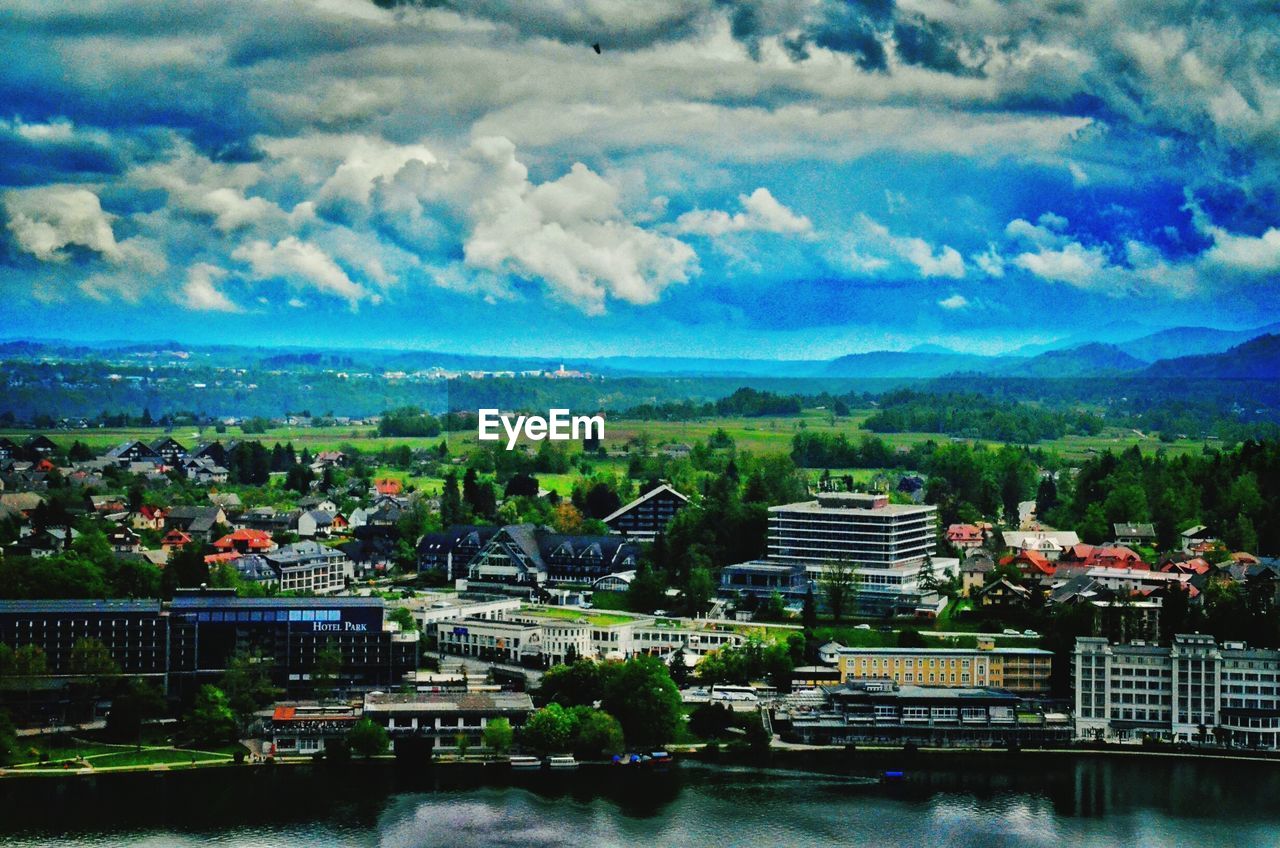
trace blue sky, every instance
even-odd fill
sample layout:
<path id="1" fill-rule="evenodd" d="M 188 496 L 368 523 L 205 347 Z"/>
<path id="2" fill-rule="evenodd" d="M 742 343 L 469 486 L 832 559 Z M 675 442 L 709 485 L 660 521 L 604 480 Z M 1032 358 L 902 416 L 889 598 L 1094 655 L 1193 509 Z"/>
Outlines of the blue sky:
<path id="1" fill-rule="evenodd" d="M 783 0 L 768 3 L 713 0 L 544 2 L 226 2 L 175 15 L 170 5 L 141 0 L 73 5 L 15 0 L 0 9 L 0 277 L 0 336 L 395 347 L 575 356 L 616 353 L 804 358 L 931 343 L 990 353 L 1120 323 L 1249 327 L 1280 318 L 1280 24 L 1263 5 L 1112 2 L 1069 3 Z"/>

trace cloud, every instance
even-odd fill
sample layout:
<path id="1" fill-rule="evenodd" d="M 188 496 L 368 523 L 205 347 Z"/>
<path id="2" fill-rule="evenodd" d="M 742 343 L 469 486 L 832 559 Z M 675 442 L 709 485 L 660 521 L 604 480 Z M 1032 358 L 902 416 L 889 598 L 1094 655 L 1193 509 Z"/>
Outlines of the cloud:
<path id="1" fill-rule="evenodd" d="M 290 235 L 273 245 L 261 240 L 243 245 L 232 252 L 232 258 L 249 264 L 252 277 L 259 280 L 280 279 L 346 300 L 353 309 L 371 294 L 364 287 L 353 281 L 343 269 L 321 249 Z"/>
<path id="2" fill-rule="evenodd" d="M 853 235 L 856 245 L 852 253 L 854 268 L 866 271 L 878 270 L 888 267 L 891 259 L 912 267 L 919 276 L 927 278 L 933 277 L 962 278 L 966 272 L 963 256 L 949 244 L 936 248 L 922 238 L 895 235 L 884 225 L 861 213 L 857 218 Z"/>
<path id="3" fill-rule="evenodd" d="M 1087 247 L 1077 242 L 1069 242 L 1059 249 L 1044 247 L 1034 252 L 1025 252 L 1013 258 L 1012 264 L 1046 280 L 1065 283 L 1081 288 L 1091 288 L 1097 286 L 1109 264 L 1106 252 L 1100 247 Z"/>
<path id="4" fill-rule="evenodd" d="M 1206 230 L 1213 239 L 1213 245 L 1206 253 L 1203 260 L 1210 265 L 1236 272 L 1255 274 L 1275 273 L 1280 270 L 1280 229 L 1272 227 L 1258 236 L 1236 235 L 1216 226 Z"/>
<path id="5" fill-rule="evenodd" d="M 45 262 L 66 262 L 70 257 L 66 247 L 78 246 L 97 253 L 109 259 L 121 259 L 122 254 L 112 229 L 112 216 L 103 210 L 98 196 L 88 189 L 68 186 L 48 186 L 32 189 L 8 191 L 4 196 L 4 205 L 8 218 L 7 226 L 19 249 Z"/>
<path id="6" fill-rule="evenodd" d="M 964 297 L 958 293 L 954 293 L 948 297 L 938 300 L 936 304 L 946 310 L 955 311 L 964 309 L 970 306 L 970 302 Z"/>
<path id="7" fill-rule="evenodd" d="M 693 210 L 680 215 L 675 224 L 675 232 L 715 236 L 743 232 L 760 232 L 798 234 L 811 232 L 813 228 L 809 218 L 797 214 L 776 200 L 767 188 L 759 187 L 749 195 L 738 195 L 743 211 L 731 215 L 721 210 Z"/>
<path id="8" fill-rule="evenodd" d="M 561 178 L 536 185 L 529 181 L 525 167 L 516 159 L 514 144 L 503 138 L 481 138 L 473 146 L 470 159 L 481 166 L 478 182 L 485 187 L 469 210 L 473 225 L 464 245 L 465 263 L 474 268 L 542 279 L 555 297 L 578 306 L 590 315 L 604 313 L 608 297 L 639 305 L 655 302 L 667 286 L 688 281 L 697 261 L 693 249 L 676 239 L 648 231 L 627 221 L 619 209 L 617 189 L 586 166 L 578 162 Z"/>
<path id="9" fill-rule="evenodd" d="M 217 287 L 216 282 L 227 275 L 226 270 L 206 263 L 198 263 L 188 269 L 186 282 L 181 291 L 180 297 L 175 297 L 176 302 L 188 309 L 199 311 L 227 312 L 231 313 L 243 311 Z"/>
<path id="10" fill-rule="evenodd" d="M 981 253 L 972 254 L 970 258 L 978 268 L 991 277 L 1002 278 L 1005 274 L 1005 259 L 999 252 L 995 243 L 989 243 L 987 249 Z"/>

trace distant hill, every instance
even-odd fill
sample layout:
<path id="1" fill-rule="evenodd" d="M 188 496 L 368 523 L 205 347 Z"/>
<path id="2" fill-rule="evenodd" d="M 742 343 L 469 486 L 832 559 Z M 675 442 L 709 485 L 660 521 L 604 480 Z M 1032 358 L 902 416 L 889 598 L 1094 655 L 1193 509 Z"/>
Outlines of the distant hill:
<path id="1" fill-rule="evenodd" d="M 1004 368 L 999 372 L 1001 376 L 1042 378 L 1075 377 L 1122 374 L 1141 370 L 1148 364 L 1113 345 L 1097 343 L 1091 343 L 1069 349 L 1049 351 Z"/>
<path id="2" fill-rule="evenodd" d="M 1119 344 L 1120 348 L 1131 355 L 1152 363 L 1158 360 L 1200 355 L 1222 353 L 1250 340 L 1264 335 L 1280 333 L 1280 321 L 1266 326 L 1244 330 L 1226 330 L 1204 327 L 1176 327 L 1163 330 Z"/>
<path id="3" fill-rule="evenodd" d="M 971 372 L 988 372 L 993 370 L 995 364 L 1006 360 L 972 354 L 881 351 L 842 356 L 831 361 L 822 372 L 825 376 L 867 378 L 878 377 L 905 378 L 931 378 L 962 371 Z"/>
<path id="4" fill-rule="evenodd" d="M 1237 346 L 1223 353 L 1181 357 L 1158 361 L 1146 369 L 1145 374 L 1154 377 L 1188 379 L 1273 380 L 1280 380 L 1280 335 L 1264 335 Z"/>

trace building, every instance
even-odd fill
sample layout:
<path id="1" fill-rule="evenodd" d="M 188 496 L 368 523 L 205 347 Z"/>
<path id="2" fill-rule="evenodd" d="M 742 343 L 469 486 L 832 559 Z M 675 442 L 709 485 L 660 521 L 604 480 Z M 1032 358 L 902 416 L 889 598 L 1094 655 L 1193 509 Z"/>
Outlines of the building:
<path id="1" fill-rule="evenodd" d="M 985 535 L 982 529 L 975 525 L 962 523 L 949 525 L 946 532 L 947 541 L 953 546 L 962 550 L 976 549 L 982 547 L 985 541 Z"/>
<path id="2" fill-rule="evenodd" d="M 1053 653 L 1037 648 L 1007 648 L 981 647 L 973 649 L 941 648 L 869 648 L 843 647 L 836 654 L 841 683 L 853 680 L 875 680 L 890 681 L 896 684 L 947 687 L 988 687 L 1008 690 L 1025 695 L 1043 694 L 1049 692 Z"/>
<path id="3" fill-rule="evenodd" d="M 313 541 L 301 541 L 264 553 L 264 558 L 279 575 L 279 585 L 282 590 L 300 591 L 324 594 L 344 590 L 355 578 L 355 565 L 342 550 L 325 546 Z"/>
<path id="4" fill-rule="evenodd" d="M 977 686 L 948 688 L 877 681 L 854 681 L 835 687 L 821 687 L 821 698 L 789 698 L 773 709 L 773 724 L 786 741 L 810 744 L 844 745 L 864 743 L 917 744 L 936 746 L 962 746 L 1005 747 L 1011 744 L 1041 746 L 1069 741 L 1072 727 L 1066 714 L 1044 713 L 1024 703 L 1011 691 Z"/>
<path id="5" fill-rule="evenodd" d="M 408 694 L 368 693 L 364 700 L 363 715 L 387 728 L 393 742 L 403 738 L 426 738 L 434 750 L 457 749 L 461 744 L 472 750 L 487 750 L 484 745 L 484 732 L 489 722 L 503 717 L 515 728 L 522 726 L 534 709 L 529 694 L 520 692 L 417 692 Z"/>
<path id="6" fill-rule="evenodd" d="M 149 447 L 153 454 L 159 458 L 166 466 L 177 466 L 187 455 L 187 448 L 171 437 L 160 437 L 150 443 Z"/>
<path id="7" fill-rule="evenodd" d="M 231 591 L 199 590 L 178 593 L 168 606 L 169 628 L 169 685 L 172 692 L 191 692 L 200 685 L 217 681 L 236 652 L 256 653 L 268 659 L 272 681 L 287 692 L 309 692 L 318 658 L 327 650 L 336 651 L 340 659 L 335 687 L 364 690 L 397 686 L 418 664 L 418 632 L 403 632 L 385 618 L 385 606 L 380 598 L 237 598 Z"/>
<path id="8" fill-rule="evenodd" d="M 768 561 L 781 564 L 801 563 L 811 579 L 820 580 L 824 574 L 843 563 L 852 569 L 857 612 L 864 615 L 913 615 L 922 602 L 923 594 L 919 588 L 919 571 L 928 560 L 940 580 L 958 566 L 958 559 L 934 559 L 937 516 L 936 506 L 891 504 L 885 495 L 840 492 L 820 493 L 815 500 L 769 508 Z"/>
<path id="9" fill-rule="evenodd" d="M 1248 648 L 1242 641 L 1218 644 L 1212 635 L 1179 634 L 1168 648 L 1140 642 L 1113 644 L 1102 638 L 1080 637 L 1075 643 L 1073 676 L 1077 738 L 1125 741 L 1145 737 L 1181 741 L 1212 741 L 1242 747 L 1274 750 L 1280 746 L 1280 651 Z"/>
<path id="10" fill-rule="evenodd" d="M 721 570 L 719 591 L 722 596 L 731 597 L 742 595 L 752 596 L 759 599 L 767 598 L 777 592 L 786 603 L 794 605 L 802 603 L 812 584 L 803 565 L 799 563 L 781 564 L 763 559 L 727 566 Z"/>
<path id="11" fill-rule="evenodd" d="M 666 484 L 661 484 L 630 503 L 623 506 L 605 518 L 604 523 L 614 532 L 639 541 L 651 541 L 664 531 L 671 520 L 688 503 L 688 497 Z"/>
<path id="12" fill-rule="evenodd" d="M 987 554 L 980 552 L 968 554 L 960 567 L 961 583 L 961 590 L 963 595 L 971 597 L 975 591 L 981 589 L 987 580 L 989 574 L 995 570 L 994 560 Z"/>
<path id="13" fill-rule="evenodd" d="M 1073 531 L 1038 530 L 1026 531 L 1017 531 L 1005 531 L 1002 536 L 1005 546 L 1013 553 L 1034 553 L 1051 562 L 1056 562 L 1064 550 L 1080 543 L 1079 535 Z"/>
<path id="14" fill-rule="evenodd" d="M 215 526 L 226 524 L 227 519 L 224 511 L 219 507 L 210 505 L 206 507 L 192 506 L 181 506 L 172 508 L 165 517 L 165 530 L 179 529 L 195 539 L 206 542 L 211 540 Z"/>
<path id="15" fill-rule="evenodd" d="M 360 714 L 356 708 L 348 704 L 326 705 L 315 703 L 279 703 L 260 715 L 263 720 L 264 753 L 269 756 L 311 755 L 324 752 L 330 741 L 343 740 L 359 720 Z"/>
<path id="16" fill-rule="evenodd" d="M 48 676 L 58 677 L 73 674 L 71 655 L 77 642 L 86 639 L 97 640 L 105 646 L 124 674 L 162 678 L 166 670 L 168 626 L 160 602 L 151 600 L 0 600 L 0 643 L 15 649 L 27 645 L 35 645 L 44 652 Z"/>
<path id="17" fill-rule="evenodd" d="M 635 570 L 640 552 L 638 545 L 618 536 L 581 536 L 557 534 L 531 524 L 504 526 L 492 535 L 466 564 L 468 586 L 491 586 L 500 590 L 513 588 L 530 592 L 550 583 L 590 583 L 608 574 Z M 440 544 L 447 546 L 447 539 Z"/>
<path id="18" fill-rule="evenodd" d="M 450 580 L 465 573 L 466 566 L 498 531 L 497 527 L 488 526 L 454 525 L 446 532 L 425 534 L 417 546 L 419 571 L 438 571 Z"/>
<path id="19" fill-rule="evenodd" d="M 1115 523 L 1113 527 L 1116 544 L 1123 546 L 1151 546 L 1155 544 L 1157 536 L 1153 524 L 1149 523 Z"/>
<path id="20" fill-rule="evenodd" d="M 146 443 L 134 440 L 122 443 L 108 450 L 104 457 L 113 464 L 125 468 L 136 462 L 145 462 L 153 466 L 161 461 L 160 455 Z"/>

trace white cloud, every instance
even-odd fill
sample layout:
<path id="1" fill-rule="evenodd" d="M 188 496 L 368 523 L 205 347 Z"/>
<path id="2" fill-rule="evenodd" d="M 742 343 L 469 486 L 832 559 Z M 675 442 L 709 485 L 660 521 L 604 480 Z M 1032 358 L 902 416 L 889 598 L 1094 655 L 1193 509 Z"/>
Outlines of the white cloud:
<path id="1" fill-rule="evenodd" d="M 249 264 L 252 276 L 257 279 L 283 279 L 294 284 L 313 288 L 320 292 L 345 299 L 354 309 L 360 301 L 370 296 L 365 288 L 351 279 L 346 272 L 321 249 L 290 235 L 274 245 L 260 239 L 233 250 L 232 257 Z"/>
<path id="2" fill-rule="evenodd" d="M 954 293 L 948 297 L 937 301 L 938 305 L 944 309 L 951 311 L 955 311 L 965 309 L 971 304 L 967 299 L 958 293 Z"/>
<path id="3" fill-rule="evenodd" d="M 1103 272 L 1108 268 L 1108 256 L 1102 247 L 1086 247 L 1078 242 L 1070 242 L 1059 249 L 1044 247 L 1035 252 L 1025 252 L 1012 259 L 1013 264 L 1043 279 L 1070 284 L 1079 288 L 1095 288 L 1102 280 Z"/>
<path id="4" fill-rule="evenodd" d="M 882 269 L 890 265 L 891 258 L 912 266 L 920 277 L 943 277 L 959 279 L 965 276 L 966 270 L 963 258 L 957 250 L 947 244 L 936 248 L 922 238 L 895 235 L 886 226 L 861 213 L 856 222 L 854 236 L 856 244 L 850 255 L 855 268 L 866 271 Z"/>
<path id="5" fill-rule="evenodd" d="M 989 243 L 986 251 L 971 255 L 971 260 L 985 273 L 989 276 L 1001 279 L 1005 273 L 1005 260 L 994 243 Z"/>
<path id="6" fill-rule="evenodd" d="M 196 311 L 233 312 L 241 312 L 241 308 L 233 302 L 218 288 L 216 283 L 227 275 L 226 270 L 207 263 L 197 263 L 188 269 L 186 282 L 181 291 L 181 296 L 174 299 L 181 305 Z"/>
<path id="7" fill-rule="evenodd" d="M 763 232 L 796 234 L 812 232 L 812 222 L 806 216 L 798 215 L 775 199 L 767 188 L 759 187 L 751 195 L 738 195 L 743 211 L 731 215 L 721 210 L 693 210 L 680 215 L 675 224 L 675 232 L 716 236 L 741 232 Z"/>
<path id="8" fill-rule="evenodd" d="M 123 257 L 112 230 L 113 216 L 103 210 L 97 195 L 87 189 L 67 186 L 47 186 L 38 188 L 8 191 L 4 196 L 4 204 L 8 217 L 8 228 L 19 248 L 45 262 L 64 262 L 71 257 L 64 249 L 73 245 L 89 249 L 109 259 L 117 260 Z"/>
<path id="9" fill-rule="evenodd" d="M 618 206 L 618 189 L 579 162 L 559 179 L 535 185 L 529 181 L 525 167 L 516 159 L 514 144 L 503 138 L 481 138 L 474 143 L 469 160 L 480 168 L 474 179 L 480 190 L 469 211 L 473 226 L 464 244 L 465 262 L 471 267 L 544 280 L 553 295 L 592 314 L 602 314 L 610 297 L 634 304 L 652 304 L 670 284 L 686 282 L 696 265 L 696 255 L 690 247 L 676 239 L 645 230 L 627 221 Z"/>
<path id="10" fill-rule="evenodd" d="M 1209 264 L 1233 271 L 1252 274 L 1273 273 L 1280 270 L 1280 229 L 1271 227 L 1259 236 L 1245 236 L 1233 234 L 1221 228 L 1213 227 L 1207 230 L 1215 242 L 1204 255 L 1204 260 Z"/>

